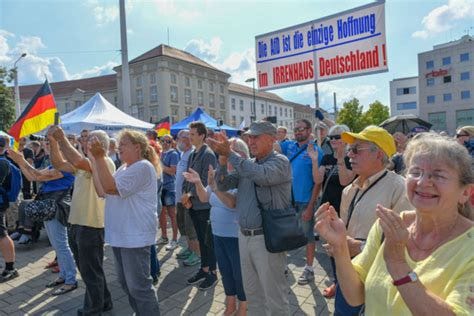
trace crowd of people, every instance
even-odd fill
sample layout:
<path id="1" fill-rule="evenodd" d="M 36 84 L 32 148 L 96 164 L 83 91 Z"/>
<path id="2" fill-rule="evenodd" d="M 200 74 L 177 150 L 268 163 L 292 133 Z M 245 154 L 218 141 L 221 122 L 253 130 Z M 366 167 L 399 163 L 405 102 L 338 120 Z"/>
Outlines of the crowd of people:
<path id="1" fill-rule="evenodd" d="M 83 131 L 78 135 L 66 135 L 59 126 L 51 126 L 43 140 L 20 139 L 17 149 L 10 148 L 8 136 L 0 136 L 0 249 L 5 265 L 0 282 L 7 282 L 19 276 L 15 263 L 15 247 L 34 242 L 44 228 L 56 255 L 55 261 L 47 266 L 55 268 L 59 276 L 44 286 L 53 289 L 51 295 L 60 295 L 76 290 L 78 270 L 86 288 L 83 305 L 77 315 L 99 315 L 114 308 L 103 267 L 105 243 L 112 248 L 119 283 L 128 296 L 130 306 L 137 315 L 160 315 L 157 291 L 160 270 L 156 245 L 163 245 L 166 251 L 176 251 L 176 257 L 186 266 L 198 266 L 195 274 L 186 281 L 204 291 L 214 287 L 221 277 L 226 297 L 225 315 L 290 315 L 286 252 L 269 251 L 261 211 L 266 210 L 292 209 L 307 242 L 305 246 L 306 265 L 297 280 L 301 287 L 314 282 L 314 262 L 317 240 L 322 239 L 323 249 L 331 259 L 333 283 L 322 292 L 325 298 L 335 298 L 335 315 L 400 315 L 429 313 L 472 315 L 474 311 L 474 253 L 472 249 L 474 234 L 474 126 L 458 128 L 455 138 L 431 132 L 406 135 L 400 132 L 392 134 L 378 126 L 367 126 L 358 134 L 319 115 L 320 121 L 315 127 L 305 119 L 297 120 L 291 140 L 285 127 L 276 127 L 268 121 L 255 121 L 237 137 L 228 138 L 224 132 L 211 131 L 201 122 L 194 122 L 175 136 L 166 135 L 159 138 L 153 129 L 145 133 L 124 129 L 113 139 L 103 131 Z M 16 201 L 9 196 L 18 182 L 22 182 L 20 198 Z"/>

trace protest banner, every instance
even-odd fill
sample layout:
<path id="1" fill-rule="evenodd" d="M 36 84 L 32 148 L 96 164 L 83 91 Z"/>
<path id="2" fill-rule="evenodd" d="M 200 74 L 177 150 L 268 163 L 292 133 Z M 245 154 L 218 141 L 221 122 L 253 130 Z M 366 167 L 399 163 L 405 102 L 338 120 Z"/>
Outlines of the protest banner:
<path id="1" fill-rule="evenodd" d="M 256 52 L 257 80 L 259 89 L 266 90 L 351 77 L 388 71 L 386 44 L 385 21 L 385 1 L 376 2 L 312 21 L 272 32 L 256 36 L 255 48 Z"/>

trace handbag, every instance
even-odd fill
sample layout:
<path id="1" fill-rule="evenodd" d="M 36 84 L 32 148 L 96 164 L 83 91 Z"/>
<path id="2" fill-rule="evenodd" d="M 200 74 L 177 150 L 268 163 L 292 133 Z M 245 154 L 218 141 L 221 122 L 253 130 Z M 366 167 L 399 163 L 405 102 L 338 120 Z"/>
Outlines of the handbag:
<path id="1" fill-rule="evenodd" d="M 258 198 L 255 182 L 254 184 L 254 188 L 258 206 L 262 219 L 262 225 L 266 249 L 271 253 L 277 253 L 291 250 L 299 248 L 307 244 L 307 239 L 299 223 L 295 209 L 291 206 L 279 209 L 267 209 L 266 211 Z"/>
<path id="2" fill-rule="evenodd" d="M 25 215 L 34 221 L 46 221 L 51 220 L 55 217 L 56 213 L 56 201 L 53 199 L 45 199 L 41 200 L 34 200 L 29 202 L 25 207 Z"/>

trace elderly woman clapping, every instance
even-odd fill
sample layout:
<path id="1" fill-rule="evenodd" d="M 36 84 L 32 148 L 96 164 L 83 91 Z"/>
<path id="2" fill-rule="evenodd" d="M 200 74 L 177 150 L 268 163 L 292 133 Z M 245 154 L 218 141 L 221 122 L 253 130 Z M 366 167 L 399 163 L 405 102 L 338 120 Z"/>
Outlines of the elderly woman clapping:
<path id="1" fill-rule="evenodd" d="M 465 148 L 453 140 L 434 134 L 425 133 L 417 135 L 408 145 L 404 157 L 407 168 L 406 189 L 408 197 L 415 210 L 398 214 L 379 205 L 376 211 L 379 219 L 370 231 L 366 246 L 361 254 L 351 261 L 345 235 L 346 231 L 343 221 L 337 217 L 335 210 L 327 204 L 322 205 L 317 212 L 317 223 L 315 227 L 331 246 L 337 267 L 337 277 L 345 298 L 351 305 L 356 306 L 365 303 L 365 315 L 427 315 L 472 315 L 474 298 L 472 287 L 474 283 L 474 224 L 469 218 L 469 194 L 474 182 L 474 175 L 470 165 L 470 158 Z"/>
<path id="2" fill-rule="evenodd" d="M 112 175 L 106 166 L 105 158 L 107 154 L 96 138 L 89 142 L 89 151 L 92 155 L 93 175 L 106 194 L 105 219 L 105 239 L 112 247 L 119 281 L 124 290 L 128 295 L 131 307 L 137 315 L 155 315 L 159 314 L 158 298 L 152 284 L 152 280 L 150 276 L 150 246 L 155 243 L 157 231 L 157 170 L 159 170 L 159 160 L 153 148 L 149 145 L 145 135 L 139 132 L 130 130 L 123 130 L 119 136 L 119 144 L 118 148 L 122 163 L 121 167 Z"/>

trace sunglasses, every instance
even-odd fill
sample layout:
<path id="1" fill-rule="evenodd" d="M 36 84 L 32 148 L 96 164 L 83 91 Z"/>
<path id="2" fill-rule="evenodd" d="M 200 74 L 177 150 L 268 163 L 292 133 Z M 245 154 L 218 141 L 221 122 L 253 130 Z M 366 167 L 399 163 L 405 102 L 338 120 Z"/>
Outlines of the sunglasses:
<path id="1" fill-rule="evenodd" d="M 302 132 L 310 128 L 306 127 L 297 127 L 299 128 L 294 128 L 293 132 L 294 131 L 296 133 L 298 132 Z"/>
<path id="2" fill-rule="evenodd" d="M 328 136 L 330 140 L 339 140 L 341 139 L 341 135 L 332 135 Z"/>
<path id="3" fill-rule="evenodd" d="M 464 137 L 468 137 L 470 135 L 466 134 L 456 134 L 456 138 Z"/>
<path id="4" fill-rule="evenodd" d="M 173 142 L 170 140 L 164 140 L 163 143 L 171 144 Z"/>
<path id="5" fill-rule="evenodd" d="M 358 155 L 360 151 L 369 150 L 371 150 L 371 148 L 369 147 L 350 146 L 349 145 L 348 151 L 353 153 L 354 154 Z"/>

